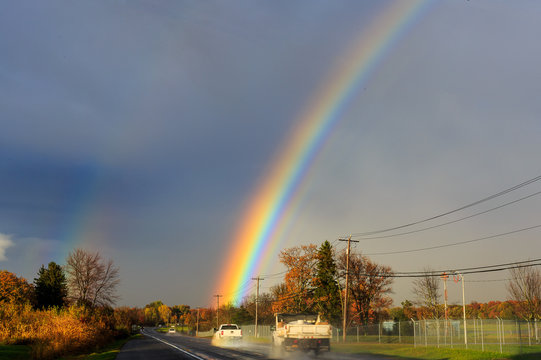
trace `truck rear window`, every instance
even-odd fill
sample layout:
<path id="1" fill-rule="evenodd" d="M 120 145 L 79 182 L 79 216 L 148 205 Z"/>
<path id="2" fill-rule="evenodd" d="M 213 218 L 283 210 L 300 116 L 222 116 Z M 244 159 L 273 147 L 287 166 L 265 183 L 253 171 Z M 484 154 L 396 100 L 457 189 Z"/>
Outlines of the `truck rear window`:
<path id="1" fill-rule="evenodd" d="M 220 328 L 223 330 L 237 330 L 238 328 L 237 326 L 233 325 L 225 325 Z"/>

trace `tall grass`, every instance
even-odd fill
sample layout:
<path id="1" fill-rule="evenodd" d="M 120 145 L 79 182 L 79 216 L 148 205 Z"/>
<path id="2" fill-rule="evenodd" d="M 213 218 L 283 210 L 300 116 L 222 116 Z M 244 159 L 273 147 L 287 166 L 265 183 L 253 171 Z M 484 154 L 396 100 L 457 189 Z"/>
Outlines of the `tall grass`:
<path id="1" fill-rule="evenodd" d="M 74 306 L 64 309 L 35 310 L 29 305 L 21 305 L 2 303 L 0 307 L 0 342 L 7 344 L 27 344 L 31 346 L 31 354 L 33 359 L 52 359 L 64 355 L 92 349 L 101 346 L 110 341 L 113 335 L 113 326 L 111 326 L 110 318 L 102 313 L 91 311 L 85 308 Z"/>

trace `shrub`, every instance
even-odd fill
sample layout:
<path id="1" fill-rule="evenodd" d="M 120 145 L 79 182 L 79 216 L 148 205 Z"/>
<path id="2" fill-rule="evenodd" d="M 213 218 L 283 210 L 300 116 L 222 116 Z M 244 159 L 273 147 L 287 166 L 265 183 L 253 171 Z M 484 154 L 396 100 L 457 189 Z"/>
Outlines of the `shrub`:
<path id="1" fill-rule="evenodd" d="M 102 318 L 100 313 L 84 308 L 74 306 L 64 309 L 35 310 L 29 305 L 18 305 L 3 302 L 0 306 L 0 341 L 9 344 L 30 344 L 33 359 L 50 359 L 65 355 L 95 348 L 106 344 L 112 337 L 113 333 L 110 322 Z"/>

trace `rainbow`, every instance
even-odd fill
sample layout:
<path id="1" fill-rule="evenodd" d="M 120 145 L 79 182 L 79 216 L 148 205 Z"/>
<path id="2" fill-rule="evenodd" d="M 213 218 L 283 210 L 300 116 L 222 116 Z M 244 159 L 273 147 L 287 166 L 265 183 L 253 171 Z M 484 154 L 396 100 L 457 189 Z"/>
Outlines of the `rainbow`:
<path id="1" fill-rule="evenodd" d="M 424 12 L 430 1 L 421 0 L 417 1 L 393 1 L 379 13 L 365 30 L 344 58 L 346 62 L 340 64 L 330 73 L 323 86 L 311 99 L 306 109 L 295 123 L 297 124 L 275 158 L 263 179 L 245 207 L 232 241 L 233 243 L 218 284 L 215 288 L 218 293 L 223 295 L 226 302 L 237 305 L 248 290 L 252 277 L 257 276 L 276 255 L 287 220 L 294 212 L 293 208 L 299 200 L 303 183 L 311 166 L 348 104 L 366 82 L 373 70 L 388 51 Z"/>

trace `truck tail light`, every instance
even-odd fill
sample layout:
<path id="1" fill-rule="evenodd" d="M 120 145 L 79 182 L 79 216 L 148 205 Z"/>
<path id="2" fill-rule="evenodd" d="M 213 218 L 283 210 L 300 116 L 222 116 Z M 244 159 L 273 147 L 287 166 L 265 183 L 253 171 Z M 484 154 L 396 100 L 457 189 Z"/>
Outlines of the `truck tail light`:
<path id="1" fill-rule="evenodd" d="M 221 335 L 223 336 L 224 335 L 224 331 L 221 331 Z"/>

